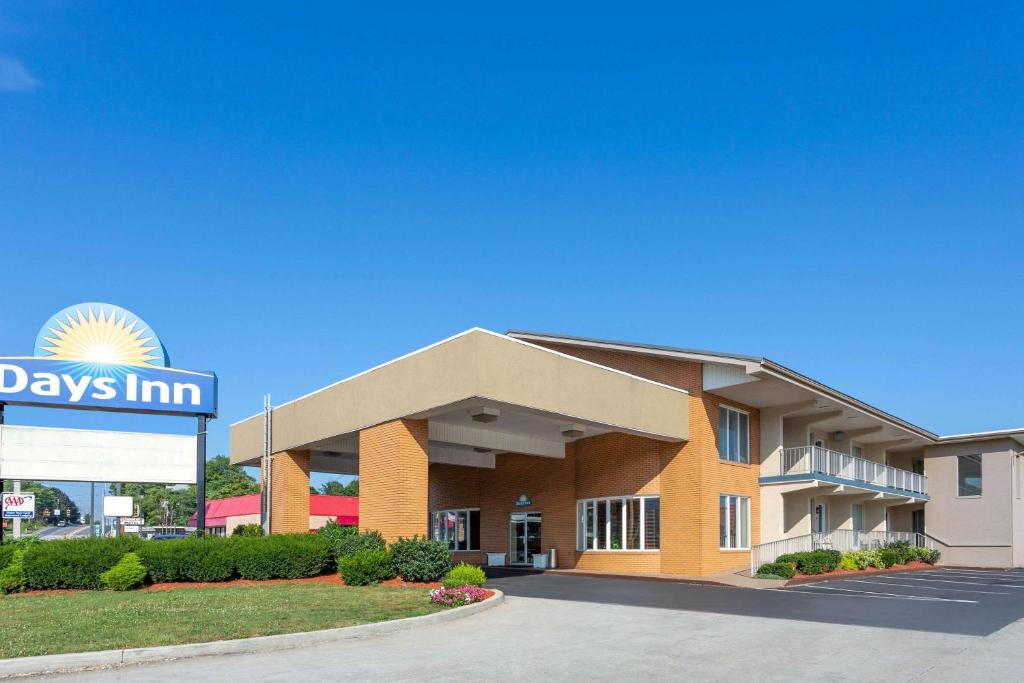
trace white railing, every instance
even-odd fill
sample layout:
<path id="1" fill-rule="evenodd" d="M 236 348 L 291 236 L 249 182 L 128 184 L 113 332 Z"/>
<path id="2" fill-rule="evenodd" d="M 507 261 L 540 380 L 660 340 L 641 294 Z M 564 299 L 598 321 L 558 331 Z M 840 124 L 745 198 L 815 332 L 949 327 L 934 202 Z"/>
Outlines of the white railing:
<path id="1" fill-rule="evenodd" d="M 868 483 L 888 488 L 920 494 L 927 494 L 927 478 L 923 475 L 893 467 L 818 446 L 803 446 L 782 449 L 780 473 L 784 475 L 815 473 Z"/>
<path id="2" fill-rule="evenodd" d="M 934 542 L 923 534 L 912 532 L 884 531 L 858 531 L 842 529 L 838 529 L 825 532 L 818 532 L 757 545 L 750 550 L 750 571 L 752 576 L 762 564 L 773 562 L 777 558 L 786 554 L 824 549 L 843 551 L 878 549 L 889 543 L 904 541 L 919 547 L 934 548 Z"/>

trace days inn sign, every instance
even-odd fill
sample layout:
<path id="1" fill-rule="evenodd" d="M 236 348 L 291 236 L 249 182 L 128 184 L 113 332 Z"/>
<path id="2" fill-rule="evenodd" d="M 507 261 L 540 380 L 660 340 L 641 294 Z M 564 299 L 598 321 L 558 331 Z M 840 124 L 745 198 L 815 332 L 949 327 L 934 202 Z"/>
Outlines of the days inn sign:
<path id="1" fill-rule="evenodd" d="M 33 356 L 0 357 L 0 404 L 40 406 L 158 414 L 217 416 L 217 376 L 213 373 L 171 368 L 165 348 L 151 327 L 130 311 L 106 303 L 84 303 L 66 308 L 55 315 L 43 326 L 37 337 Z"/>

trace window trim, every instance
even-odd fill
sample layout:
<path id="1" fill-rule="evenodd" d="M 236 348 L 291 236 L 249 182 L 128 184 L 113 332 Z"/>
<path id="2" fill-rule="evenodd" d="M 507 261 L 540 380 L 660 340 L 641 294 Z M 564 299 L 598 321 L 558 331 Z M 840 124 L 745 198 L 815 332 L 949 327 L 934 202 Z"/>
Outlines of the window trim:
<path id="1" fill-rule="evenodd" d="M 747 545 L 731 547 L 727 546 L 719 546 L 719 550 L 725 552 L 749 552 L 751 549 L 751 544 L 752 538 L 750 521 L 751 517 L 751 496 L 745 496 L 737 494 L 725 493 L 719 493 L 719 500 L 720 526 L 721 529 L 721 518 L 722 508 L 721 501 L 722 497 L 735 499 L 738 508 L 740 499 L 747 499 L 745 519 L 741 519 L 737 508 L 737 520 L 745 525 L 747 541 Z M 728 525 L 727 528 L 727 540 L 728 538 Z"/>
<path id="2" fill-rule="evenodd" d="M 726 462 L 731 464 L 746 465 L 751 465 L 751 441 L 750 412 L 727 403 L 719 403 L 718 407 L 719 411 L 719 424 L 716 433 L 716 440 L 718 443 L 719 461 Z M 746 459 L 744 460 L 738 456 L 737 460 L 733 460 L 728 457 L 728 447 L 724 448 L 727 455 L 723 456 L 721 438 L 722 431 L 721 420 L 721 410 L 731 411 L 745 416 L 747 421 L 746 438 Z M 728 434 L 728 425 L 726 425 L 725 433 Z"/>
<path id="3" fill-rule="evenodd" d="M 576 551 L 583 553 L 656 553 L 660 552 L 661 528 L 660 511 L 660 494 L 638 494 L 634 495 L 594 497 L 576 500 Z M 621 531 L 623 539 L 626 539 L 627 523 L 627 508 L 626 501 L 635 499 L 640 501 L 639 519 L 640 523 L 639 530 L 640 548 L 611 548 L 611 501 L 616 500 L 621 502 Z M 600 503 L 603 502 L 605 507 L 605 528 L 604 533 L 606 547 L 602 548 L 593 547 L 587 548 L 581 547 L 585 542 L 585 535 L 581 536 L 581 524 L 585 518 L 584 505 L 591 503 Z M 659 499 L 658 520 L 659 548 L 646 548 L 646 503 L 648 499 Z M 597 505 L 593 517 L 593 546 L 597 545 L 599 539 Z"/>
<path id="4" fill-rule="evenodd" d="M 983 481 L 983 472 L 982 453 L 969 453 L 967 454 L 958 454 L 956 457 L 956 464 L 957 462 L 955 483 L 957 499 L 978 499 L 982 498 L 984 490 Z M 966 457 L 977 457 L 979 469 L 979 488 L 980 492 L 976 494 L 960 494 L 960 482 L 961 481 L 960 472 L 961 459 Z"/>
<path id="5" fill-rule="evenodd" d="M 465 533 L 466 539 L 466 548 L 462 549 L 457 548 L 449 548 L 449 552 L 480 552 L 480 548 L 469 548 L 472 537 L 472 521 L 471 512 L 475 512 L 480 513 L 480 508 L 476 507 L 469 507 L 467 508 L 447 508 L 432 510 L 429 514 L 428 524 L 429 528 L 429 537 L 434 540 L 448 541 L 445 539 L 435 538 L 433 521 L 436 515 L 450 513 L 465 513 L 466 525 Z"/>

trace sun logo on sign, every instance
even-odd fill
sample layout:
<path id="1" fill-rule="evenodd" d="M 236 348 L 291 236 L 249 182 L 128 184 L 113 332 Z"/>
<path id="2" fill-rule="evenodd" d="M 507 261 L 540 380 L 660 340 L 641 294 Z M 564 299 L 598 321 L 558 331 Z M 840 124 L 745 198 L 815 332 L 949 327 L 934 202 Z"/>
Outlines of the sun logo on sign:
<path id="1" fill-rule="evenodd" d="M 35 352 L 37 357 L 90 364 L 167 367 L 169 363 L 165 349 L 157 336 L 147 324 L 129 311 L 109 304 L 95 303 L 85 303 L 66 308 L 55 315 L 43 326 L 37 338 Z"/>

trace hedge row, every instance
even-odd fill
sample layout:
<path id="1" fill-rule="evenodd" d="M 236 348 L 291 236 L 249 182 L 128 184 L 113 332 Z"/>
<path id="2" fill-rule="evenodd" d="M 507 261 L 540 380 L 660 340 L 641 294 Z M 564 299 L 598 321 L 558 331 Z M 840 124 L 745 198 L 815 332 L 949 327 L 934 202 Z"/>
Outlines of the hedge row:
<path id="1" fill-rule="evenodd" d="M 79 539 L 36 544 L 25 549 L 23 561 L 26 587 L 30 589 L 99 589 L 105 586 L 102 575 L 110 570 L 128 553 L 136 554 L 151 581 L 156 583 L 181 581 L 208 582 L 224 581 L 237 577 L 256 580 L 311 577 L 334 569 L 329 539 L 318 534 L 295 534 L 264 537 L 194 538 L 160 541 L 142 541 L 135 537 Z"/>
<path id="2" fill-rule="evenodd" d="M 371 585 L 398 576 L 409 582 L 432 582 L 440 580 L 452 569 L 450 553 L 447 543 L 423 537 L 399 538 L 389 549 L 384 547 L 384 541 L 377 532 L 365 532 L 345 539 L 342 546 L 344 552 L 337 557 L 339 572 L 346 585 Z"/>

